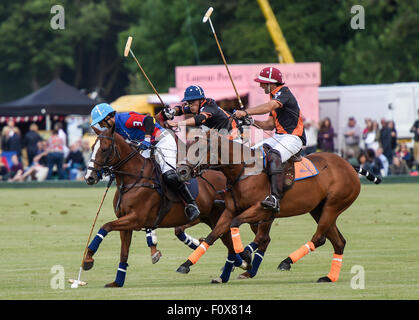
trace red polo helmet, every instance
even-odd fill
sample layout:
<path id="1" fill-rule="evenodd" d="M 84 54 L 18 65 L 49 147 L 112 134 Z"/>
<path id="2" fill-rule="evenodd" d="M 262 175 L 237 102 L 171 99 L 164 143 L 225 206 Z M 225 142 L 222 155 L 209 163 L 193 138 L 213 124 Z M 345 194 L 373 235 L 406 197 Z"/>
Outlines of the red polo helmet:
<path id="1" fill-rule="evenodd" d="M 263 68 L 258 77 L 253 80 L 260 83 L 278 83 L 282 84 L 283 83 L 282 74 L 279 69 L 272 67 Z"/>

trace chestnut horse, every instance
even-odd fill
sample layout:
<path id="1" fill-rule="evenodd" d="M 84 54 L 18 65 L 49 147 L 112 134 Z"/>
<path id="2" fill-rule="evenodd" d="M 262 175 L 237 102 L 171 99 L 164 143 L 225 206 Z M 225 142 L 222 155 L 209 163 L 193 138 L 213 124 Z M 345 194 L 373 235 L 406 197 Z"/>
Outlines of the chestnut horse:
<path id="1" fill-rule="evenodd" d="M 346 241 L 340 232 L 336 224 L 337 217 L 354 202 L 360 193 L 360 181 L 355 168 L 338 155 L 331 153 L 315 153 L 307 156 L 319 171 L 315 176 L 295 182 L 291 189 L 286 192 L 280 203 L 280 213 L 274 214 L 262 207 L 261 202 L 270 192 L 270 183 L 267 175 L 264 171 L 258 174 L 244 176 L 244 168 L 252 166 L 245 162 L 244 157 L 246 146 L 241 146 L 241 158 L 239 163 L 233 163 L 234 147 L 235 142 L 229 141 L 223 145 L 224 138 L 218 136 L 218 160 L 220 164 L 224 145 L 228 147 L 228 157 L 230 164 L 213 166 L 203 164 L 198 167 L 217 167 L 226 175 L 228 188 L 225 197 L 225 209 L 218 221 L 216 226 L 200 245 L 209 248 L 221 235 L 231 231 L 235 252 L 245 256 L 255 252 L 251 270 L 242 274 L 239 278 L 249 278 L 255 276 L 262 260 L 266 249 L 270 241 L 269 233 L 273 219 L 290 217 L 304 214 L 309 212 L 318 225 L 315 233 L 307 243 L 292 253 L 279 265 L 278 270 L 289 270 L 292 263 L 296 263 L 300 258 L 324 244 L 327 238 L 333 244 L 334 252 L 331 269 L 328 275 L 319 279 L 318 282 L 332 282 L 337 281 L 341 267 L 343 254 Z M 240 237 L 239 226 L 244 223 L 249 223 L 256 234 L 255 241 L 244 250 Z M 191 265 L 195 264 L 206 251 L 197 248 L 177 270 L 181 273 L 189 273 Z M 358 168 L 360 173 L 376 183 L 380 183 L 381 179 L 364 170 Z M 210 152 L 206 151 L 207 163 L 210 163 Z M 225 277 L 217 282 L 227 282 L 229 277 Z"/>
<path id="2" fill-rule="evenodd" d="M 117 219 L 104 224 L 90 244 L 83 262 L 83 269 L 88 270 L 92 268 L 94 263 L 93 257 L 104 237 L 111 231 L 120 231 L 121 246 L 120 261 L 115 281 L 108 284 L 104 287 L 120 287 L 124 284 L 130 244 L 133 230 L 139 231 L 144 228 L 152 228 L 157 222 L 159 210 L 163 202 L 161 196 L 155 187 L 161 182 L 156 180 L 155 170 L 156 166 L 149 158 L 145 158 L 118 134 L 113 128 L 102 131 L 93 128 L 98 136 L 92 148 L 93 152 L 90 160 L 90 164 L 85 176 L 86 182 L 91 185 L 97 183 L 100 179 L 100 171 L 104 169 L 115 175 L 117 187 L 113 202 L 114 209 Z M 213 202 L 218 199 L 222 199 L 216 191 L 225 188 L 226 178 L 221 172 L 211 170 L 203 174 L 202 178 L 197 178 L 199 191 L 196 201 L 201 213 L 199 219 L 213 229 L 222 211 Z M 172 202 L 170 209 L 157 226 L 161 228 L 168 228 L 185 225 L 189 222 L 184 212 L 184 205 L 180 201 Z M 229 254 L 234 254 L 234 250 L 229 232 L 221 237 L 228 250 Z"/>

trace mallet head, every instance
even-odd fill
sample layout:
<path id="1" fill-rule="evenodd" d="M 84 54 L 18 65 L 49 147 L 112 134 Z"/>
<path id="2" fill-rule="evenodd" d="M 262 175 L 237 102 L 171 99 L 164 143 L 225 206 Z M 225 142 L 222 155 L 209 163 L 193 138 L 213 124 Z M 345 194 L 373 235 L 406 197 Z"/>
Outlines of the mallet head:
<path id="1" fill-rule="evenodd" d="M 210 7 L 205 14 L 202 21 L 204 23 L 208 22 L 207 21 L 210 17 L 214 9 L 212 8 L 214 7 Z"/>
<path id="2" fill-rule="evenodd" d="M 131 37 L 133 36 L 129 36 L 126 43 L 124 52 L 124 56 L 127 57 L 130 51 L 131 46 L 133 38 Z"/>

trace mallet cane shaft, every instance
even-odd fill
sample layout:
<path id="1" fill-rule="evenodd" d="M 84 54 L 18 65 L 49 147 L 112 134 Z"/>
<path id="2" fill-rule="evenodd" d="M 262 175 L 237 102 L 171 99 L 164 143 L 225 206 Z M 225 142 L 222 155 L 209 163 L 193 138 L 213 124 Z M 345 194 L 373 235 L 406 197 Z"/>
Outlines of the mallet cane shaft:
<path id="1" fill-rule="evenodd" d="M 114 175 L 111 175 L 104 194 L 103 193 L 102 199 L 99 206 L 98 210 L 94 219 L 92 227 L 91 227 L 87 242 L 85 248 L 82 259 L 79 272 L 78 278 L 78 282 L 80 282 L 81 273 L 83 264 L 87 251 L 88 247 L 91 237 L 94 227 L 96 223 L 97 219 L 105 198 L 110 187 L 114 179 Z"/>
<path id="2" fill-rule="evenodd" d="M 207 20 L 208 20 L 210 24 L 213 34 L 219 50 L 223 61 L 228 73 L 230 80 L 232 84 L 238 100 L 240 105 L 240 109 L 244 109 L 244 107 L 239 94 L 233 80 L 230 72 L 224 55 L 220 44 L 214 28 L 210 17 L 213 11 L 213 9 L 211 6 L 207 11 L 203 19 L 204 24 Z"/>
<path id="3" fill-rule="evenodd" d="M 157 96 L 161 103 L 163 107 L 165 107 L 165 103 L 163 101 L 161 97 L 148 77 L 138 60 L 131 49 L 131 46 L 133 38 L 130 35 L 127 40 L 124 52 L 124 56 L 127 57 L 129 52 L 137 64 L 141 71 L 143 75 L 147 81 L 154 92 Z"/>

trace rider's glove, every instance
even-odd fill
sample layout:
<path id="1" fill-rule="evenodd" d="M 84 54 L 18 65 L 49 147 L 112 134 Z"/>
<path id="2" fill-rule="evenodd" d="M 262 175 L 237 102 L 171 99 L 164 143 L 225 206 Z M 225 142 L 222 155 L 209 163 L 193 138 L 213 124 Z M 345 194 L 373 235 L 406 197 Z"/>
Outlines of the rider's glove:
<path id="1" fill-rule="evenodd" d="M 167 121 L 168 120 L 173 120 L 176 112 L 175 109 L 167 107 L 163 109 L 163 114 Z"/>
<path id="2" fill-rule="evenodd" d="M 146 150 L 150 148 L 151 147 L 150 138 L 145 138 L 139 145 L 139 150 Z"/>

